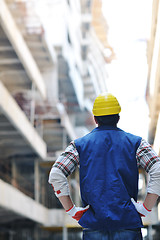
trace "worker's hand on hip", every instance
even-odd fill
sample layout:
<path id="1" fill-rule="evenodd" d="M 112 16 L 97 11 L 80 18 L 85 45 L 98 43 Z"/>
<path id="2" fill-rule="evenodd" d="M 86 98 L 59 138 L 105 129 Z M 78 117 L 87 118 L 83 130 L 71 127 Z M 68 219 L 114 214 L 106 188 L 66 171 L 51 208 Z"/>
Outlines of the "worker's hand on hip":
<path id="1" fill-rule="evenodd" d="M 139 202 L 135 202 L 135 201 L 132 197 L 131 200 L 139 214 L 142 216 L 140 217 L 145 217 L 152 211 L 148 209 L 147 209 L 145 205 L 144 204 Z"/>
<path id="2" fill-rule="evenodd" d="M 74 219 L 78 221 L 79 221 L 83 214 L 88 210 L 90 206 L 89 205 L 84 208 L 82 207 L 76 207 L 74 204 L 73 207 L 71 209 L 67 210 L 66 211 L 68 215 L 69 215 Z"/>

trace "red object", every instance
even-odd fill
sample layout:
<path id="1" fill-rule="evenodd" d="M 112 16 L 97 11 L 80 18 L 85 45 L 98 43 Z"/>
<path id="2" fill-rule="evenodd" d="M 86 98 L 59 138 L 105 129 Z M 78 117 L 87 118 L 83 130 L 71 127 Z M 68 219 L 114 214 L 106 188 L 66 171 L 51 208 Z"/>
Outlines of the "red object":
<path id="1" fill-rule="evenodd" d="M 59 190 L 55 193 L 60 194 L 62 192 Z"/>
<path id="2" fill-rule="evenodd" d="M 151 210 L 147 209 L 147 208 L 143 203 L 143 207 L 149 212 L 151 212 Z"/>
<path id="3" fill-rule="evenodd" d="M 76 213 L 72 218 L 78 221 L 80 220 L 82 216 L 88 209 L 84 209 L 86 210 L 82 210 L 77 212 Z"/>
<path id="4" fill-rule="evenodd" d="M 67 212 L 71 210 L 74 206 L 74 204 L 72 207 L 65 211 Z"/>

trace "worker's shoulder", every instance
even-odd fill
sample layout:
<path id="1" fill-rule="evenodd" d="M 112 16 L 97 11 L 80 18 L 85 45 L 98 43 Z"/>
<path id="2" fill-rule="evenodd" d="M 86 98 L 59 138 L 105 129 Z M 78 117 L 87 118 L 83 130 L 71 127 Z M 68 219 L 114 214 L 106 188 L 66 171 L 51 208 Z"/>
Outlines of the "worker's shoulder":
<path id="1" fill-rule="evenodd" d="M 89 137 L 92 132 L 90 132 L 81 137 L 78 137 L 78 138 L 74 140 L 75 141 L 73 142 L 80 141 Z"/>
<path id="2" fill-rule="evenodd" d="M 75 145 L 80 144 L 78 143 L 83 143 L 87 141 L 89 141 L 89 139 L 90 139 L 92 134 L 94 131 L 93 130 L 83 136 L 78 138 L 74 140 Z"/>
<path id="3" fill-rule="evenodd" d="M 134 137 L 139 137 L 137 138 L 141 137 L 137 135 L 130 132 L 126 131 L 122 129 L 120 130 L 127 135 Z"/>
<path id="4" fill-rule="evenodd" d="M 123 134 L 128 138 L 130 139 L 134 139 L 140 141 L 142 140 L 142 137 L 137 135 L 130 132 L 129 132 L 122 130 Z"/>

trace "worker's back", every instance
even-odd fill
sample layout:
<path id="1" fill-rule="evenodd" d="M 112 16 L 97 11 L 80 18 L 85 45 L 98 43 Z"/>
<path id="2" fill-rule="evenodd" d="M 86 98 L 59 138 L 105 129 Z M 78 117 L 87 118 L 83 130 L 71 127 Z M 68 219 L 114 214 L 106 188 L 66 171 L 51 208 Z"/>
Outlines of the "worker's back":
<path id="1" fill-rule="evenodd" d="M 75 144 L 80 158 L 80 175 L 81 195 L 84 206 L 89 205 L 91 206 L 87 212 L 83 215 L 79 222 L 84 228 L 99 229 L 104 229 L 109 231 L 114 230 L 122 229 L 139 228 L 143 226 L 139 215 L 131 201 L 131 197 L 137 200 L 138 188 L 138 172 L 136 156 L 136 152 L 141 140 L 141 138 L 131 134 L 127 133 L 116 127 L 106 126 L 101 126 L 96 128 L 90 133 L 82 138 L 75 140 Z"/>

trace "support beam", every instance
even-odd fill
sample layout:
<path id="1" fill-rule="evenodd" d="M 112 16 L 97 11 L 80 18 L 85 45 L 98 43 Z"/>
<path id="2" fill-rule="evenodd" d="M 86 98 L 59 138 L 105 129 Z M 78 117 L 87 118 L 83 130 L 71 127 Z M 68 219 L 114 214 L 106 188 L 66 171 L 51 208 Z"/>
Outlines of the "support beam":
<path id="1" fill-rule="evenodd" d="M 20 60 L 18 59 L 13 59 L 9 58 L 11 59 L 7 58 L 9 59 L 0 59 L 0 65 L 7 65 L 16 64 L 20 64 Z"/>
<path id="2" fill-rule="evenodd" d="M 158 117 L 157 119 L 159 110 L 157 107 L 157 102 L 159 94 L 160 82 L 159 83 L 160 75 L 160 67 L 159 69 L 160 61 L 160 40 L 159 42 L 160 36 L 160 7 L 159 5 L 155 7 L 159 8 L 157 9 L 158 13 L 156 29 L 154 30 L 155 32 L 155 37 L 154 41 L 153 54 L 152 59 L 150 76 L 149 85 L 149 96 L 150 100 L 149 101 L 150 119 L 150 123 L 149 130 L 151 136 L 152 134 L 152 139 L 155 135 L 154 128 L 157 123 Z"/>
<path id="3" fill-rule="evenodd" d="M 75 130 L 72 125 L 68 115 L 67 114 L 64 108 L 63 104 L 59 103 L 57 104 L 57 108 L 59 112 L 61 118 L 62 126 L 64 126 L 67 132 L 71 139 L 72 140 L 76 139 L 77 137 L 76 132 L 75 134 Z"/>
<path id="4" fill-rule="evenodd" d="M 68 240 L 68 232 L 66 227 L 64 225 L 63 230 L 63 240 Z"/>
<path id="5" fill-rule="evenodd" d="M 3 111 L 4 114 L 10 121 L 14 126 L 27 141 L 37 154 L 43 159 L 45 159 L 47 154 L 47 149 L 46 144 L 40 137 L 36 131 L 32 126 L 27 118 L 14 99 L 10 94 L 8 91 L 0 81 L 0 93 L 1 91 L 0 98 L 0 106 Z"/>
<path id="6" fill-rule="evenodd" d="M 58 209 L 53 209 L 51 210 L 38 203 L 34 200 L 27 196 L 11 185 L 7 183 L 0 179 L 0 191 L 1 195 L 0 200 L 0 207 L 6 211 L 11 212 L 17 216 L 18 215 L 22 217 L 30 219 L 47 227 L 80 227 L 76 221 L 66 214 L 64 210 Z"/>
<path id="7" fill-rule="evenodd" d="M 160 153 L 160 141 L 159 143 L 160 135 L 160 115 L 159 113 L 158 120 L 156 129 L 155 136 L 153 146 L 153 148 L 159 156 Z"/>
<path id="8" fill-rule="evenodd" d="M 43 206 L 27 196 L 19 191 L 19 190 L 1 180 L 0 181 L 0 190 L 1 194 L 0 203 L 0 207 L 2 207 L 11 211 L 16 214 L 17 214 L 26 218 L 28 218 L 36 222 L 44 225 L 48 223 L 48 209 Z M 61 210 L 59 213 L 59 217 L 57 216 L 57 225 L 56 223 L 56 219 L 54 219 L 53 223 L 58 226 L 59 225 L 59 221 L 58 220 L 61 219 L 62 214 L 63 214 Z"/>
<path id="9" fill-rule="evenodd" d="M 43 98 L 45 99 L 46 97 L 46 90 L 45 85 L 40 72 L 25 42 L 15 23 L 15 22 L 4 0 L 0 0 L 0 24 L 2 25 L 3 29 L 13 46 L 16 53 L 24 67 L 29 77 L 35 84 L 37 88 L 40 92 Z"/>
<path id="10" fill-rule="evenodd" d="M 36 160 L 34 162 L 34 174 L 35 178 L 34 183 L 35 200 L 38 202 L 40 202 L 40 175 L 39 170 L 40 172 L 39 166 L 39 162 L 40 161 Z"/>

